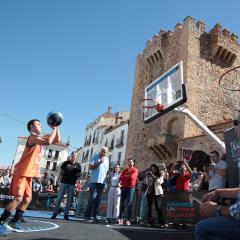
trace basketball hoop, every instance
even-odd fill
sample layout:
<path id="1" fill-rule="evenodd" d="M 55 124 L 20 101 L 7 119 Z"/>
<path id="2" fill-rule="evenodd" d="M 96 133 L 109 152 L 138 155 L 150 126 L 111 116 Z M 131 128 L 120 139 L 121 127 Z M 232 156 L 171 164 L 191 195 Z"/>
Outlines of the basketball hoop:
<path id="1" fill-rule="evenodd" d="M 225 101 L 227 106 L 233 113 L 234 120 L 234 124 L 236 127 L 237 135 L 239 139 L 240 137 L 240 66 L 238 66 L 228 70 L 223 74 L 221 76 L 219 79 L 219 84 L 225 97 Z"/>
<path id="2" fill-rule="evenodd" d="M 158 100 L 150 98 L 145 98 L 141 100 L 141 109 L 144 114 L 147 108 L 148 109 L 154 109 L 158 112 L 160 112 L 164 110 L 164 105 L 159 102 Z"/>

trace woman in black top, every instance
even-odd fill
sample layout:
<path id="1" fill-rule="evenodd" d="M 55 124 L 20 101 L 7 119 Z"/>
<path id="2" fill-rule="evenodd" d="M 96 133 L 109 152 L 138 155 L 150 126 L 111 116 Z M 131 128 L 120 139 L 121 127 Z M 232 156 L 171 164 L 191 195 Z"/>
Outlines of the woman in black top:
<path id="1" fill-rule="evenodd" d="M 165 221 L 160 207 L 161 205 L 161 200 L 163 197 L 163 190 L 161 185 L 164 181 L 164 178 L 156 164 L 151 164 L 150 169 L 146 176 L 147 190 L 146 188 L 145 194 L 147 198 L 148 204 L 148 225 L 153 226 L 152 207 L 154 201 L 155 208 L 157 212 L 159 224 L 160 224 L 160 227 L 166 227 Z"/>

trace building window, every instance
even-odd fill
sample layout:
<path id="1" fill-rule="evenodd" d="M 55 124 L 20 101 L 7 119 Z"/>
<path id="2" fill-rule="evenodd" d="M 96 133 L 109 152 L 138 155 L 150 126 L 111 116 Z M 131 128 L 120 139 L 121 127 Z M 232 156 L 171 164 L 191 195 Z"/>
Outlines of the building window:
<path id="1" fill-rule="evenodd" d="M 90 155 L 90 160 L 92 157 L 93 153 L 93 149 L 92 147 Z"/>
<path id="2" fill-rule="evenodd" d="M 116 147 L 122 147 L 124 143 L 124 130 L 122 130 L 121 133 L 120 138 L 117 139 Z"/>
<path id="3" fill-rule="evenodd" d="M 59 156 L 59 151 L 57 151 L 56 150 L 54 159 L 56 159 L 57 160 Z"/>
<path id="4" fill-rule="evenodd" d="M 85 161 L 88 160 L 89 151 L 88 149 L 84 156 L 83 160 Z"/>
<path id="5" fill-rule="evenodd" d="M 55 171 L 57 170 L 57 162 L 53 162 L 52 170 Z"/>
<path id="6" fill-rule="evenodd" d="M 50 149 L 48 153 L 48 158 L 52 158 L 53 150 Z"/>
<path id="7" fill-rule="evenodd" d="M 91 143 L 91 139 L 92 139 L 91 135 L 90 135 L 88 143 L 88 147 Z"/>
<path id="8" fill-rule="evenodd" d="M 113 138 L 110 145 L 109 150 L 110 151 L 112 151 L 114 147 L 114 136 Z"/>
<path id="9" fill-rule="evenodd" d="M 110 155 L 108 156 L 109 160 L 109 170 L 112 171 L 114 167 L 112 160 L 112 155 Z"/>
<path id="10" fill-rule="evenodd" d="M 47 161 L 46 164 L 46 169 L 47 171 L 50 167 L 50 161 Z"/>
<path id="11" fill-rule="evenodd" d="M 123 142 L 124 134 L 124 130 L 122 130 L 121 133 L 121 139 Z"/>
<path id="12" fill-rule="evenodd" d="M 93 141 L 91 142 L 95 143 L 96 130 L 95 128 L 93 136 Z"/>
<path id="13" fill-rule="evenodd" d="M 118 160 L 117 161 L 119 165 L 121 161 L 122 152 L 119 152 L 118 155 Z"/>

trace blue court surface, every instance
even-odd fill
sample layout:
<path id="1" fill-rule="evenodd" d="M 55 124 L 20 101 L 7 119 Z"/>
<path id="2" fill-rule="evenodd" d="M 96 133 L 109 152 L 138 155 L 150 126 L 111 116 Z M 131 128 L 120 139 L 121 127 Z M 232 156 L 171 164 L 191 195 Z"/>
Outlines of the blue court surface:
<path id="1" fill-rule="evenodd" d="M 155 228 L 148 228 L 139 224 L 128 226 L 114 224 L 108 225 L 104 224 L 104 218 L 100 224 L 93 224 L 85 223 L 84 218 L 78 217 L 70 216 L 70 221 L 63 220 L 63 215 L 59 215 L 55 220 L 50 219 L 52 212 L 34 211 L 28 210 L 24 215 L 25 222 L 21 224 L 25 232 L 19 233 L 9 231 L 7 236 L 0 237 L 0 239 L 15 240 L 75 240 L 79 239 L 84 240 L 126 240 L 128 239 L 133 240 L 160 239 L 173 240 L 181 238 L 185 240 L 194 240 L 193 229 L 185 230 L 170 228 L 165 229 Z M 0 209 L 1 214 L 4 209 Z"/>

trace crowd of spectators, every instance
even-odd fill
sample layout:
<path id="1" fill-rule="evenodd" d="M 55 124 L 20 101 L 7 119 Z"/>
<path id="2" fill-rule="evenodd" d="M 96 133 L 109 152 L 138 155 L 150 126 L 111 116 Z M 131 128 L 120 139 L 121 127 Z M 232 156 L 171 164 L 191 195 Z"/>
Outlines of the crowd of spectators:
<path id="1" fill-rule="evenodd" d="M 191 192 L 204 190 L 209 191 L 226 187 L 227 183 L 227 164 L 225 159 L 221 159 L 219 153 L 216 151 L 212 151 L 209 156 L 211 161 L 206 165 L 202 166 L 205 171 L 201 171 L 195 167 L 190 168 L 189 164 L 191 160 L 189 161 L 184 159 L 182 160 L 176 161 L 163 168 L 165 181 L 164 184 L 164 191 L 182 191 Z"/>
<path id="2" fill-rule="evenodd" d="M 200 168 L 192 164 L 190 159 L 188 162 L 186 159 L 175 161 L 166 166 L 163 164 L 151 164 L 148 169 L 138 174 L 138 170 L 134 166 L 133 159 L 129 159 L 128 168 L 122 171 L 119 165 L 115 165 L 113 171 L 108 171 L 105 179 L 104 175 L 101 184 L 101 191 L 107 192 L 108 198 L 107 221 L 122 224 L 124 216 L 124 206 L 127 205 L 127 212 L 125 224 L 130 226 L 131 222 L 131 210 L 133 202 L 133 195 L 140 196 L 140 220 L 145 220 L 146 224 L 152 226 L 153 224 L 153 216 L 152 212 L 154 204 L 160 226 L 166 228 L 165 218 L 161 209 L 162 200 L 165 192 L 191 192 L 202 191 L 211 192 L 218 189 L 224 189 L 227 185 L 227 164 L 224 158 L 221 158 L 217 151 L 214 151 L 209 154 L 209 163 Z M 38 198 L 40 193 L 45 193 L 49 196 L 47 204 L 48 209 L 56 206 L 56 196 L 60 189 L 61 183 L 57 179 L 45 172 L 41 178 L 34 178 L 32 183 L 33 199 L 33 205 L 38 206 Z M 72 202 L 76 215 L 79 215 L 80 210 L 87 210 L 86 201 L 86 194 L 83 193 L 92 190 L 94 181 L 90 179 L 91 171 L 84 180 L 78 176 L 74 189 L 74 196 Z M 8 169 L 0 173 L 0 188 L 9 188 L 11 181 L 11 171 Z M 98 169 L 103 162 L 101 154 L 96 156 L 98 164 L 92 161 L 93 169 Z M 63 200 L 60 205 L 62 209 L 66 204 L 66 197 L 65 194 Z M 86 217 L 90 218 L 92 209 L 89 206 Z M 93 216 L 96 222 L 97 220 L 98 207 L 95 211 Z M 55 194 L 55 198 L 51 197 Z"/>
<path id="3" fill-rule="evenodd" d="M 116 222 L 116 219 L 120 219 L 120 225 L 122 223 L 124 204 L 125 199 L 127 199 L 126 203 L 128 208 L 126 219 L 126 224 L 131 225 L 130 219 L 133 194 L 129 194 L 136 192 L 136 197 L 140 195 L 140 220 L 144 218 L 148 225 L 153 225 L 152 211 L 153 207 L 152 206 L 154 203 L 159 223 L 162 227 L 166 226 L 165 220 L 161 210 L 161 202 L 164 197 L 164 192 L 184 192 L 211 191 L 226 187 L 227 181 L 227 165 L 225 160 L 220 157 L 218 151 L 212 151 L 208 157 L 210 158 L 209 163 L 204 165 L 200 169 L 196 166 L 191 166 L 191 162 L 184 159 L 182 160 L 175 161 L 166 166 L 163 164 L 153 164 L 149 166 L 149 168 L 139 174 L 136 183 L 134 182 L 134 187 L 129 185 L 125 190 L 125 187 L 123 177 L 126 170 L 128 179 L 135 179 L 134 174 L 132 174 L 132 178 L 130 178 L 129 169 L 127 168 L 122 172 L 119 165 L 115 165 L 113 171 L 109 171 L 106 177 L 105 186 L 102 190 L 108 193 L 107 222 Z M 90 189 L 83 186 L 90 181 L 85 180 L 78 180 L 76 184 L 76 192 L 75 203 L 77 215 L 79 214 L 81 208 L 84 212 L 83 207 L 84 200 L 82 193 Z M 148 211 L 145 210 L 147 206 Z M 127 195 L 125 197 L 125 191 Z"/>

